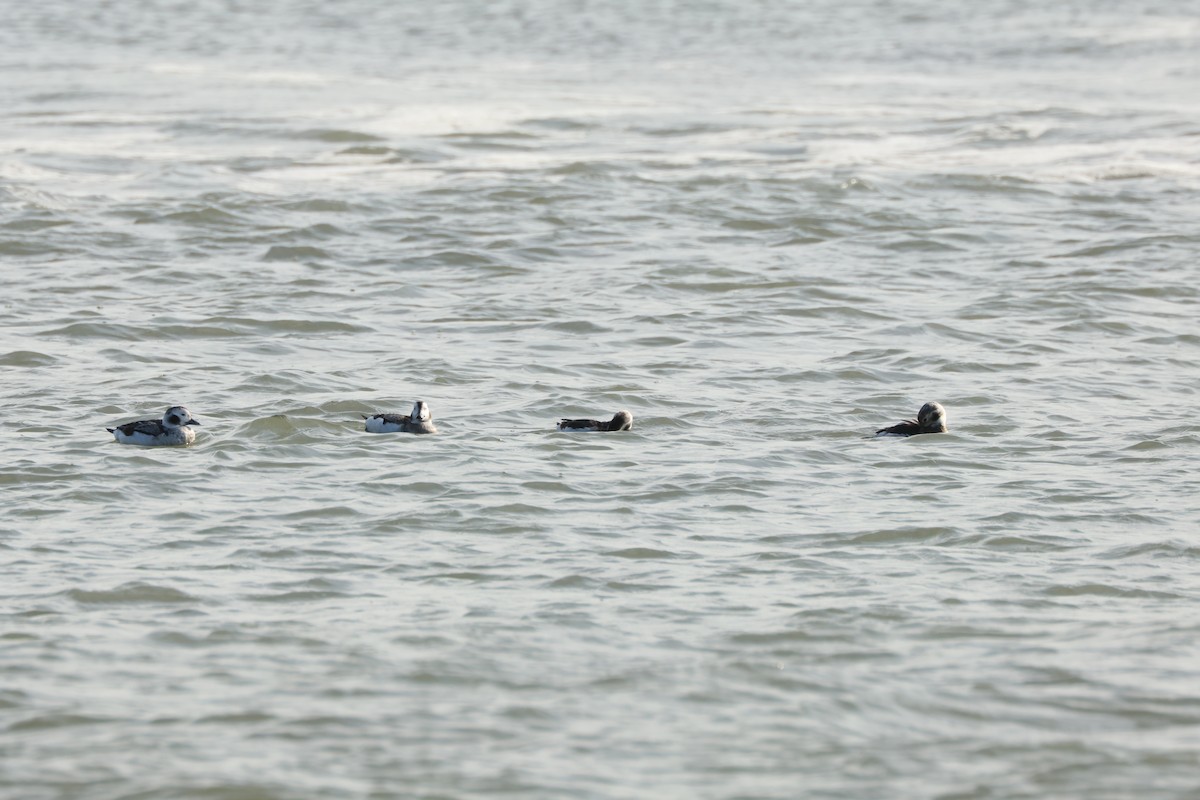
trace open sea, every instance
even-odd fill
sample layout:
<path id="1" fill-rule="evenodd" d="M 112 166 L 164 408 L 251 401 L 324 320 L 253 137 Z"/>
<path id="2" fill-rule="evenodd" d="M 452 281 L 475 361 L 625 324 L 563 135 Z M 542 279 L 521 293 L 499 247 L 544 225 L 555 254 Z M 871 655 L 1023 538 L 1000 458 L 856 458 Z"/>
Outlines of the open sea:
<path id="1" fill-rule="evenodd" d="M 1193 0 L 945 0 L 499 0 L 288 2 L 281 0 L 43 0 L 0 8 L 0 797 L 4 800 L 1026 800 L 1200 798 L 1200 15 Z M 202 424 L 188 449 L 117 445 L 105 426 L 160 416 L 170 404 L 185 404 Z M 409 410 L 416 399 L 429 403 L 439 435 L 368 435 L 361 414 Z M 947 407 L 950 433 L 905 439 L 871 436 L 935 399 Z M 631 410 L 630 433 L 557 433 L 559 417 L 607 417 Z"/>

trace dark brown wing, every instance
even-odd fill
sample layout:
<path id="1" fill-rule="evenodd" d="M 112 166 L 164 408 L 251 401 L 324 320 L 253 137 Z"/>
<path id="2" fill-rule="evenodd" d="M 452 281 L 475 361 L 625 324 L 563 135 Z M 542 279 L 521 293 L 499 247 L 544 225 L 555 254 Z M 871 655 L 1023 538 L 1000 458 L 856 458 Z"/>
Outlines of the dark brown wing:
<path id="1" fill-rule="evenodd" d="M 876 431 L 876 435 L 885 434 L 892 434 L 909 436 L 921 433 L 921 428 L 916 420 L 907 420 L 896 425 Z"/>
<path id="2" fill-rule="evenodd" d="M 602 431 L 607 429 L 607 423 L 592 419 L 567 419 L 563 418 L 559 425 L 559 430 L 583 430 Z"/>
<path id="3" fill-rule="evenodd" d="M 136 432 L 145 434 L 151 436 L 158 436 L 164 434 L 166 429 L 161 420 L 141 420 L 118 426 L 114 429 L 108 429 L 110 432 L 119 431 L 125 436 L 129 436 Z"/>

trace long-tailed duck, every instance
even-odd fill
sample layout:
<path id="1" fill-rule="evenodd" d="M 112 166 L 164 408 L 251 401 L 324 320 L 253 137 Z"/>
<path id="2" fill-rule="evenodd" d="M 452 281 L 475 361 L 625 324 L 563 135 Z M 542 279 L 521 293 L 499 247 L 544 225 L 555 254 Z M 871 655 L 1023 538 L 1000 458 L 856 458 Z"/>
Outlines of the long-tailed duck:
<path id="1" fill-rule="evenodd" d="M 587 419 L 562 419 L 557 425 L 557 430 L 564 431 L 626 431 L 632 429 L 633 419 L 631 412 L 627 410 L 620 410 L 614 415 L 611 421 L 606 422 L 601 420 Z"/>
<path id="2" fill-rule="evenodd" d="M 946 422 L 946 411 L 940 403 L 931 401 L 924 404 L 920 409 L 916 420 L 907 420 L 895 425 L 877 431 L 875 435 L 894 435 L 909 436 L 930 433 L 944 433 L 948 430 Z"/>
<path id="3" fill-rule="evenodd" d="M 190 426 L 201 424 L 191 416 L 187 408 L 180 406 L 172 406 L 166 410 L 161 420 L 141 420 L 105 429 L 114 434 L 115 441 L 120 443 L 147 446 L 176 446 L 193 444 L 196 435 Z"/>
<path id="4" fill-rule="evenodd" d="M 410 414 L 406 415 L 391 413 L 381 413 L 370 416 L 364 415 L 366 433 L 384 433 L 401 432 L 419 434 L 435 434 L 437 430 L 433 423 L 428 404 L 424 401 L 416 401 Z"/>

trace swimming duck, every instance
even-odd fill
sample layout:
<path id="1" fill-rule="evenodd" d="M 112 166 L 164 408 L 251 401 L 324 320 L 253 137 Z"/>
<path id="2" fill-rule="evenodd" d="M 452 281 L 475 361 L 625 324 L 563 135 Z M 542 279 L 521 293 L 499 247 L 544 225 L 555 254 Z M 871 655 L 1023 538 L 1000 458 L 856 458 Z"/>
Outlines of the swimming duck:
<path id="1" fill-rule="evenodd" d="M 167 409 L 161 420 L 141 420 L 105 429 L 114 434 L 115 441 L 120 443 L 147 446 L 176 446 L 193 444 L 196 435 L 190 426 L 201 425 L 191 415 L 186 407 L 172 406 Z"/>
<path id="2" fill-rule="evenodd" d="M 419 434 L 435 434 L 437 430 L 433 423 L 429 406 L 425 401 L 416 401 L 410 414 L 406 415 L 391 413 L 381 413 L 370 416 L 363 415 L 366 432 L 375 433 L 384 433 L 401 432 Z"/>
<path id="3" fill-rule="evenodd" d="M 930 433 L 944 433 L 948 430 L 946 422 L 946 411 L 940 403 L 931 401 L 924 404 L 920 409 L 916 420 L 907 420 L 895 425 L 877 431 L 875 435 L 884 435 L 888 434 L 906 436 Z"/>
<path id="4" fill-rule="evenodd" d="M 631 413 L 627 410 L 620 410 L 614 415 L 611 421 L 605 421 L 590 419 L 562 419 L 557 425 L 557 430 L 564 431 L 626 431 L 632 429 L 633 418 Z"/>

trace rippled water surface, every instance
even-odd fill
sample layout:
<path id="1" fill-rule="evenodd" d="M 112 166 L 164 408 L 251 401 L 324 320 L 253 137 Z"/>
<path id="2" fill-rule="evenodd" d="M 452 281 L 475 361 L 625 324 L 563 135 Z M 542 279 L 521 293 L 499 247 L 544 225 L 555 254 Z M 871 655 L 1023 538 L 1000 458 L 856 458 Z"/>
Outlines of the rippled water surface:
<path id="1" fill-rule="evenodd" d="M 0 11 L 0 730 L 0 796 L 23 800 L 290 800 L 294 798 L 1187 798 L 1200 788 L 1199 360 L 1200 20 L 1189 2 L 753 2 L 249 3 L 43 3 Z M 193 448 L 149 449 L 115 444 L 104 426 L 158 415 L 171 403 L 185 403 L 203 424 Z M 438 436 L 364 434 L 361 413 L 408 410 L 415 398 L 431 404 Z M 935 398 L 949 409 L 950 434 L 903 439 L 869 437 Z M 631 409 L 633 432 L 590 436 L 555 432 L 559 416 L 604 416 Z"/>

